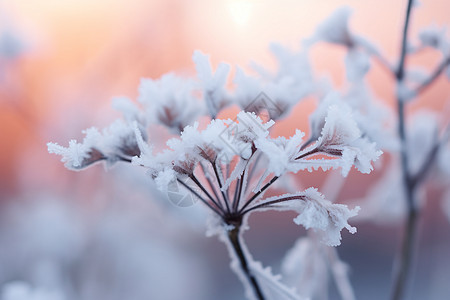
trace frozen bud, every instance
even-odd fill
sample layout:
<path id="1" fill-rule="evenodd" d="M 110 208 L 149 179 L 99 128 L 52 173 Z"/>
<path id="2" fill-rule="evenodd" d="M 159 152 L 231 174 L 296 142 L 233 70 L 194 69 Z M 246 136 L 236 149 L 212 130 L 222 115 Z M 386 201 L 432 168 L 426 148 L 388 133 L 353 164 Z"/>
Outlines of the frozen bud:
<path id="1" fill-rule="evenodd" d="M 419 39 L 422 44 L 422 45 L 430 47 L 441 50 L 445 50 L 442 48 L 447 48 L 448 41 L 447 43 L 446 38 L 446 31 L 444 27 L 440 28 L 436 26 L 429 26 L 429 27 L 422 29 L 419 34 Z"/>
<path id="2" fill-rule="evenodd" d="M 321 24 L 319 26 L 316 33 L 316 38 L 330 43 L 339 44 L 346 46 L 350 48 L 354 46 L 354 40 L 352 35 L 348 27 L 348 21 L 350 16 L 352 12 L 350 7 L 345 6 L 338 9 Z"/>

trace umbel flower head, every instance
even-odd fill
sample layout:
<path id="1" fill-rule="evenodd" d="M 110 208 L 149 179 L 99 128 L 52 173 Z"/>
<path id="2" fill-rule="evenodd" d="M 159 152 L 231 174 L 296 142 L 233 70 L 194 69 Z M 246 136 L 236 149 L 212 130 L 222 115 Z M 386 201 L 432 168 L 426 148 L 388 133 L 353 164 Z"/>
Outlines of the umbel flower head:
<path id="1" fill-rule="evenodd" d="M 222 63 L 214 70 L 210 65 L 208 56 L 198 51 L 192 55 L 198 76 L 194 80 L 169 73 L 158 79 L 142 79 L 137 104 L 125 98 L 114 99 L 114 107 L 122 112 L 124 117 L 101 131 L 95 128 L 88 129 L 82 142 L 70 141 L 67 147 L 52 143 L 48 143 L 48 151 L 59 155 L 67 168 L 78 171 L 101 161 L 111 165 L 117 162 L 126 162 L 138 167 L 147 169 L 147 173 L 158 189 L 167 195 L 170 201 L 174 192 L 184 200 L 189 195 L 209 210 L 212 222 L 208 232 L 216 234 L 225 242 L 229 250 L 232 268 L 243 281 L 249 299 L 300 299 L 295 291 L 284 286 L 271 271 L 252 259 L 242 240 L 242 232 L 246 229 L 248 216 L 257 211 L 261 212 L 270 210 L 293 211 L 298 214 L 293 221 L 306 229 L 325 245 L 338 246 L 341 241 L 341 233 L 344 228 L 351 233 L 356 233 L 356 228 L 350 225 L 348 220 L 358 214 L 359 207 L 349 208 L 345 205 L 331 203 L 314 187 L 291 193 L 275 193 L 273 187 L 285 177 L 301 171 L 326 170 L 340 168 L 345 177 L 353 166 L 362 173 L 371 173 L 373 163 L 382 153 L 376 149 L 373 136 L 364 126 L 359 127 L 361 117 L 355 121 L 353 108 L 335 99 L 323 101 L 311 118 L 311 135 L 305 142 L 303 132 L 296 129 L 290 137 L 273 137 L 269 132 L 277 120 L 286 116 L 291 108 L 316 88 L 303 53 L 295 54 L 275 44 L 271 49 L 278 61 L 278 70 L 273 74 L 256 65 L 257 77 L 248 76 L 241 69 L 236 72 L 233 93 L 228 92 L 226 88 L 229 65 Z M 167 141 L 164 148 L 153 144 L 153 136 L 146 134 L 154 129 L 153 124 L 161 125 L 176 136 Z M 233 103 L 242 109 L 234 120 L 216 118 L 222 109 Z M 337 33 L 344 33 L 344 39 L 353 39 L 353 35 L 347 33 L 347 26 L 341 26 Z M 205 124 L 198 119 L 203 115 L 208 117 Z"/>
<path id="2" fill-rule="evenodd" d="M 369 173 L 372 169 L 371 163 L 381 155 L 381 151 L 375 150 L 375 145 L 362 137 L 349 108 L 332 105 L 328 109 L 321 133 L 317 140 L 304 149 L 303 133 L 297 129 L 294 136 L 273 138 L 269 136 L 269 128 L 275 125 L 273 121 L 265 122 L 254 113 L 241 111 L 235 120 L 214 119 L 204 129 L 200 129 L 198 123 L 185 127 L 178 138 L 170 139 L 167 143 L 168 148 L 159 153 L 154 153 L 152 146 L 146 143 L 145 135 L 137 122 L 130 123 L 116 123 L 104 130 L 102 134 L 95 128 L 88 129 L 82 144 L 72 140 L 66 148 L 53 143 L 48 143 L 49 152 L 61 155 L 66 167 L 78 170 L 100 161 L 125 161 L 146 168 L 160 190 L 167 191 L 172 182 L 177 182 L 196 197 L 214 213 L 227 226 L 234 226 L 234 222 L 239 221 L 251 212 L 272 209 L 297 211 L 298 215 L 294 220 L 295 224 L 317 231 L 327 245 L 335 246 L 340 244 L 341 231 L 344 227 L 353 234 L 357 230 L 348 224 L 348 219 L 356 215 L 359 208 L 349 209 L 345 205 L 329 203 L 316 189 L 310 188 L 303 192 L 264 198 L 264 194 L 273 183 L 286 173 L 295 173 L 301 170 L 340 168 L 345 177 L 353 165 L 362 173 Z M 185 184 L 185 178 L 193 181 L 197 190 Z M 265 171 L 260 166 L 265 165 Z"/>

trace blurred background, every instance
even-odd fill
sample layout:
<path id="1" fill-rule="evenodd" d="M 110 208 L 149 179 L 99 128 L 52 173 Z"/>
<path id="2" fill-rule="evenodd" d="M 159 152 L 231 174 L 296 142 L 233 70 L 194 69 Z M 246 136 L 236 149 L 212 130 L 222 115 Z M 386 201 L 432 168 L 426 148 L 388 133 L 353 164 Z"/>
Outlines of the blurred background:
<path id="1" fill-rule="evenodd" d="M 53 141 L 64 145 L 72 138 L 82 139 L 81 130 L 93 126 L 106 126 L 119 115 L 110 108 L 111 98 L 124 95 L 135 99 L 140 78 L 156 78 L 172 70 L 195 75 L 191 55 L 197 49 L 210 54 L 213 67 L 222 61 L 248 69 L 249 63 L 255 61 L 270 67 L 276 63 L 268 50 L 269 42 L 278 42 L 294 50 L 300 49 L 300 42 L 314 33 L 316 26 L 337 8 L 345 4 L 354 8 L 349 27 L 375 43 L 393 63 L 397 57 L 406 1 L 369 0 L 363 1 L 226 0 L 162 1 L 126 0 L 35 0 L 0 1 L 0 295 L 7 300 L 32 294 L 51 299 L 243 299 L 243 288 L 230 269 L 226 249 L 216 238 L 205 238 L 205 214 L 197 207 L 175 209 L 164 199 L 158 199 L 141 170 L 119 165 L 106 173 L 100 165 L 79 173 L 66 170 L 57 157 L 47 153 L 46 142 Z M 389 295 L 392 262 L 399 246 L 402 223 L 398 220 L 387 224 L 359 222 L 357 235 L 344 234 L 342 246 L 337 249 L 350 268 L 350 277 L 358 299 L 384 299 Z M 430 185 L 424 192 L 428 200 L 420 223 L 419 244 L 408 293 L 412 299 L 443 299 L 450 296 L 450 226 L 439 201 L 444 195 L 442 189 Z M 304 231 L 292 223 L 293 213 L 273 214 L 252 215 L 246 238 L 255 258 L 279 271 L 280 259 Z M 337 87 L 344 84 L 344 50 L 336 46 L 318 45 L 310 55 L 316 76 L 329 76 Z M 447 0 L 422 1 L 413 13 L 411 36 L 413 41 L 420 28 L 433 24 L 438 26 L 449 25 L 450 4 Z M 409 107 L 410 112 L 424 109 L 443 112 L 450 99 L 450 83 L 443 76 Z M 363 176 L 352 172 L 338 197 L 339 203 L 363 197 L 368 186 L 385 172 L 385 160 L 373 174 Z M 389 106 L 394 106 L 394 82 L 378 65 L 374 64 L 367 78 L 376 97 Z M 308 115 L 315 107 L 312 99 L 297 106 L 290 117 L 277 127 L 277 133 L 289 135 L 294 127 L 308 132 Z M 419 54 L 407 62 L 430 71 L 440 57 L 431 51 Z M 318 172 L 302 177 L 302 185 L 320 187 L 328 174 Z M 331 285 L 331 299 L 337 299 L 335 288 Z"/>

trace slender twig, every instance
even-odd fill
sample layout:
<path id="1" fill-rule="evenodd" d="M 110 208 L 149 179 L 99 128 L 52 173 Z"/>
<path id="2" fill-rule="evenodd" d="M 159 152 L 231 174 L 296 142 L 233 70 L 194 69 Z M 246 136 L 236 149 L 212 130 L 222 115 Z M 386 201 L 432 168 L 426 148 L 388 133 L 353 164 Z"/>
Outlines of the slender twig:
<path id="1" fill-rule="evenodd" d="M 203 191 L 203 192 L 216 206 L 220 211 L 222 207 L 218 202 L 217 204 L 217 202 L 210 194 L 194 175 L 193 174 L 188 177 Z"/>
<path id="2" fill-rule="evenodd" d="M 358 44 L 361 48 L 363 50 L 373 57 L 389 74 L 393 74 L 395 77 L 395 73 L 392 67 L 390 62 L 385 58 L 385 56 L 380 53 L 375 49 L 372 49 L 368 46 L 363 43 Z"/>
<path id="3" fill-rule="evenodd" d="M 238 184 L 240 184 L 236 186 L 237 188 L 237 192 L 235 200 L 234 198 L 233 207 L 233 211 L 237 211 L 241 197 L 242 189 L 245 178 L 244 179 L 245 174 L 245 170 L 244 169 L 244 174 L 242 175 L 243 177 L 239 179 Z"/>
<path id="4" fill-rule="evenodd" d="M 247 201 L 239 211 L 239 213 L 240 213 L 258 197 L 262 193 L 276 181 L 279 177 L 280 176 L 274 176 L 270 181 L 257 192 Z"/>
<path id="5" fill-rule="evenodd" d="M 251 158 L 246 162 L 246 164 L 242 176 L 239 180 L 239 187 L 238 194 L 236 195 L 237 197 L 233 203 L 233 211 L 237 211 L 240 201 L 242 197 L 242 191 L 243 185 L 246 180 L 248 180 L 247 176 L 248 172 L 246 172 L 248 166 Z M 245 195 L 245 192 L 244 193 Z"/>
<path id="6" fill-rule="evenodd" d="M 207 171 L 204 167 L 203 164 L 200 163 L 201 168 L 210 188 L 213 192 L 215 197 L 218 201 L 218 203 L 220 206 L 221 210 L 223 210 L 223 206 L 219 198 L 219 196 L 216 190 L 216 188 L 212 182 L 210 177 Z"/>
<path id="7" fill-rule="evenodd" d="M 180 183 L 187 189 L 197 197 L 207 206 L 213 211 L 219 215 L 219 216 L 223 218 L 223 214 L 214 207 L 193 189 L 190 187 L 188 185 L 178 178 L 177 177 L 177 181 Z"/>
<path id="8" fill-rule="evenodd" d="M 240 264 L 245 276 L 253 290 L 255 295 L 258 300 L 264 300 L 265 298 L 259 285 L 255 277 L 249 268 L 247 259 L 244 251 L 241 245 L 240 238 L 240 224 L 236 224 L 234 229 L 228 231 L 228 237 L 234 251 L 234 252 L 239 260 Z"/>
<path id="9" fill-rule="evenodd" d="M 414 89 L 412 95 L 416 96 L 426 90 L 427 88 L 431 86 L 434 81 L 440 76 L 445 69 L 446 67 L 450 65 L 450 56 L 446 57 L 448 58 L 442 60 L 442 61 L 431 74 L 428 78 L 424 80 L 421 84 Z"/>
<path id="10" fill-rule="evenodd" d="M 308 147 L 309 145 L 315 141 L 316 141 L 317 137 L 313 136 L 312 136 L 301 146 L 300 151 L 301 151 Z"/>
<path id="11" fill-rule="evenodd" d="M 254 161 L 252 166 L 248 175 L 248 181 L 251 182 L 251 178 L 252 179 L 255 172 L 257 168 L 258 164 L 258 163 L 260 159 L 263 155 L 262 153 L 257 150 L 256 152 L 252 154 L 252 158 L 255 157 L 256 157 L 255 161 Z M 246 192 L 250 185 L 251 184 L 247 184 L 245 190 Z"/>
<path id="12" fill-rule="evenodd" d="M 242 216 L 243 215 L 247 213 L 256 209 L 258 209 L 273 206 L 271 205 L 276 204 L 288 201 L 295 200 L 300 200 L 304 199 L 304 196 L 289 196 L 287 197 L 279 198 L 274 200 L 259 204 L 249 208 L 241 212 Z"/>
<path id="13" fill-rule="evenodd" d="M 405 226 L 405 230 L 400 255 L 400 259 L 398 267 L 394 269 L 394 281 L 391 300 L 397 300 L 402 299 L 410 268 L 414 242 L 416 234 L 417 222 L 417 211 L 414 199 L 414 185 L 410 173 L 408 161 L 409 161 L 406 142 L 405 121 L 405 104 L 404 100 L 397 94 L 398 132 L 401 144 L 401 162 L 403 183 L 407 202 L 408 212 Z M 404 78 L 405 70 L 405 62 L 407 50 L 407 41 L 410 17 L 413 4 L 413 0 L 408 0 L 402 38 L 399 65 L 396 73 L 397 85 L 401 84 Z"/>
<path id="14" fill-rule="evenodd" d="M 217 164 L 215 159 L 213 162 L 211 162 L 217 181 L 219 185 L 220 190 L 227 209 L 227 212 L 230 213 L 229 201 L 228 196 L 222 189 L 223 186 L 221 176 L 220 178 L 219 172 L 217 168 Z"/>
<path id="15" fill-rule="evenodd" d="M 309 151 L 302 154 L 295 158 L 295 160 L 298 160 L 306 157 L 317 153 L 321 151 L 317 148 L 314 148 Z"/>

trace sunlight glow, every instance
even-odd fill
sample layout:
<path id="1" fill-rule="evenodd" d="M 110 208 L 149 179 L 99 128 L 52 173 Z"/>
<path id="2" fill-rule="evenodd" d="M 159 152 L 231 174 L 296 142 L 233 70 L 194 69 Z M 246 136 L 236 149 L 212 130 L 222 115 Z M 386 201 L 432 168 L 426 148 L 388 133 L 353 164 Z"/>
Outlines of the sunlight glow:
<path id="1" fill-rule="evenodd" d="M 231 17 L 235 24 L 242 26 L 246 25 L 248 23 L 251 13 L 253 5 L 253 2 L 249 0 L 230 0 L 228 3 L 228 8 L 231 15 Z"/>

